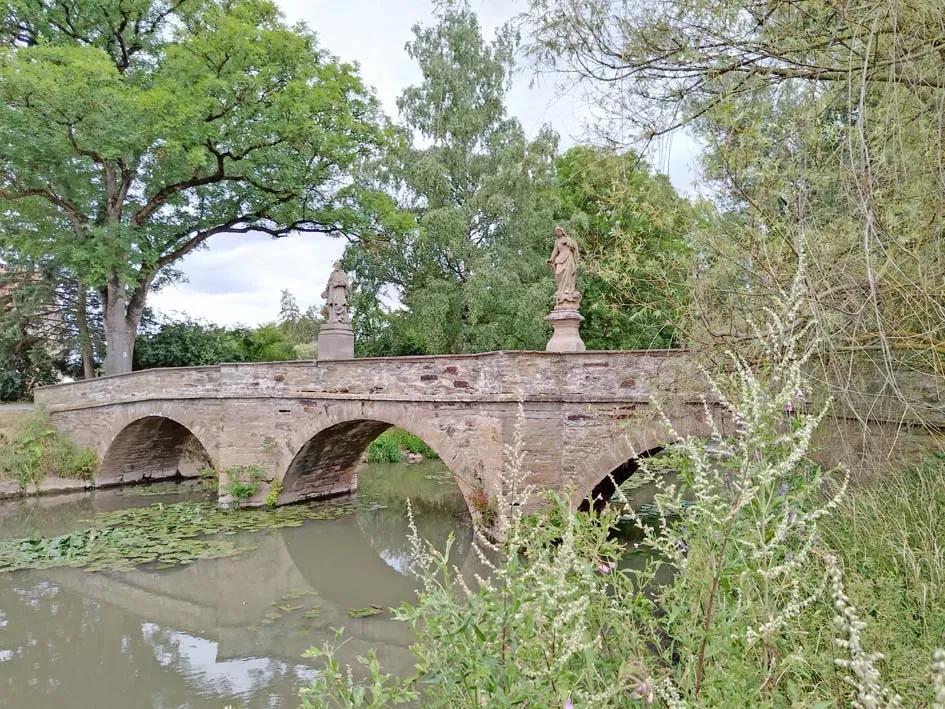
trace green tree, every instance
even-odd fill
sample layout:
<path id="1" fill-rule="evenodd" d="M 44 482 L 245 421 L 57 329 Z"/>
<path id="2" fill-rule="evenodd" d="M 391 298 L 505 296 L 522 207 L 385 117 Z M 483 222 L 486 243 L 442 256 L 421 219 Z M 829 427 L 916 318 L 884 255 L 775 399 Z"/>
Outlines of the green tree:
<path id="1" fill-rule="evenodd" d="M 696 310 L 690 335 L 710 342 L 752 335 L 748 322 L 790 281 L 800 248 L 807 254 L 808 289 L 802 306 L 806 319 L 822 333 L 824 374 L 844 392 L 851 371 L 876 366 L 892 380 L 901 363 L 945 371 L 945 265 L 940 244 L 945 225 L 945 133 L 945 64 L 942 51 L 943 0 L 881 3 L 762 0 L 758 2 L 687 0 L 641 7 L 620 0 L 531 0 L 527 20 L 535 38 L 531 50 L 542 66 L 560 69 L 593 90 L 608 117 L 633 122 L 647 139 L 685 125 L 705 142 L 705 175 L 726 219 L 699 233 L 703 262 L 694 286 Z"/>
<path id="2" fill-rule="evenodd" d="M 139 0 L 9 0 L 3 4 L 4 45 L 0 51 L 0 189 L 3 241 L 26 256 L 54 258 L 101 298 L 107 342 L 104 370 L 109 374 L 130 371 L 135 334 L 151 288 L 173 274 L 172 265 L 216 234 L 261 231 L 277 237 L 301 231 L 356 236 L 369 231 L 384 232 L 390 199 L 365 192 L 346 178 L 353 165 L 376 151 L 383 138 L 375 100 L 351 67 L 318 48 L 314 34 L 302 25 L 288 26 L 274 4 L 266 0 Z"/>
<path id="3" fill-rule="evenodd" d="M 250 360 L 247 344 L 250 334 L 246 329 L 228 329 L 191 320 L 164 323 L 150 332 L 139 334 L 135 348 L 136 368 L 143 369 L 166 367 L 193 366 Z"/>
<path id="4" fill-rule="evenodd" d="M 542 317 L 548 310 L 553 284 L 544 261 L 552 243 L 556 137 L 547 127 L 533 140 L 527 140 L 519 122 L 506 116 L 504 101 L 513 65 L 516 36 L 510 28 L 500 29 L 492 42 L 485 42 L 476 16 L 463 1 L 440 3 L 436 26 L 414 26 L 414 39 L 406 49 L 422 71 L 422 82 L 405 90 L 398 101 L 403 133 L 385 162 L 374 172 L 374 180 L 400 198 L 401 206 L 412 214 L 415 220 L 389 239 L 355 243 L 346 250 L 345 265 L 356 272 L 360 291 L 368 314 L 357 317 L 359 352 L 378 350 L 378 337 L 393 350 L 387 354 L 463 352 L 542 347 L 548 337 Z M 379 323 L 379 300 L 385 295 L 398 297 L 403 308 Z"/>
<path id="5" fill-rule="evenodd" d="M 313 304 L 303 313 L 299 307 L 295 298 L 289 290 L 282 290 L 280 300 L 280 313 L 277 325 L 284 334 L 286 339 L 293 347 L 298 358 L 314 358 L 316 352 L 315 345 L 319 330 L 324 320 L 319 310 Z"/>
<path id="6" fill-rule="evenodd" d="M 0 401 L 14 401 L 29 398 L 34 387 L 53 383 L 58 380 L 62 364 L 60 360 L 64 350 L 56 343 L 62 339 L 64 328 L 54 286 L 47 274 L 42 274 L 33 264 L 11 263 L 8 259 L 0 271 Z"/>
<path id="7" fill-rule="evenodd" d="M 687 305 L 687 281 L 693 259 L 689 241 L 698 212 L 688 201 L 678 196 L 665 175 L 652 174 L 640 156 L 631 151 L 622 153 L 579 145 L 567 151 L 557 162 L 559 218 L 568 223 L 581 245 L 584 264 L 582 283 L 583 338 L 590 349 L 626 349 L 665 348 L 673 345 Z"/>

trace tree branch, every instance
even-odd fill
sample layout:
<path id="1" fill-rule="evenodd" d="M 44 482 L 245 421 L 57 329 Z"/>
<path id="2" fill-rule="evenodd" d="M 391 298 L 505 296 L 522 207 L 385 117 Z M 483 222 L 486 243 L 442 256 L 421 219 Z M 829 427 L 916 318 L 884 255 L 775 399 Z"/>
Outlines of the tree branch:
<path id="1" fill-rule="evenodd" d="M 82 213 L 72 202 L 54 193 L 51 189 L 41 188 L 31 188 L 15 192 L 0 189 L 0 199 L 16 200 L 31 197 L 42 197 L 54 205 L 66 211 L 69 215 L 74 224 L 88 224 L 88 217 Z"/>

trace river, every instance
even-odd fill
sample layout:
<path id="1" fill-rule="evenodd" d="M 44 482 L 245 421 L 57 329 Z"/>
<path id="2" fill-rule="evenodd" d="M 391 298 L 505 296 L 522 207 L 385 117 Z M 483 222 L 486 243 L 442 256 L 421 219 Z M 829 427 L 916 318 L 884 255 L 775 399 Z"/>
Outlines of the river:
<path id="1" fill-rule="evenodd" d="M 404 499 L 410 495 L 420 536 L 442 545 L 451 532 L 456 536 L 453 562 L 469 567 L 472 533 L 458 487 L 438 460 L 409 465 L 371 465 L 362 470 L 355 512 L 335 519 L 305 521 L 301 526 L 231 534 L 230 538 L 251 548 L 237 555 L 163 568 L 148 564 L 131 571 L 89 571 L 67 567 L 0 573 L 0 708 L 21 709 L 145 709 L 297 706 L 298 689 L 313 677 L 315 660 L 302 659 L 303 651 L 335 636 L 333 629 L 343 627 L 348 641 L 338 656 L 344 663 L 374 647 L 387 670 L 406 673 L 410 669 L 409 631 L 386 610 L 414 598 L 414 582 L 406 575 L 408 541 Z M 130 507 L 213 497 L 195 485 L 165 484 L 144 489 L 132 488 L 4 503 L 0 508 L 0 540 L 71 533 L 97 513 Z M 371 617 L 352 617 L 349 613 L 374 606 L 385 610 Z"/>

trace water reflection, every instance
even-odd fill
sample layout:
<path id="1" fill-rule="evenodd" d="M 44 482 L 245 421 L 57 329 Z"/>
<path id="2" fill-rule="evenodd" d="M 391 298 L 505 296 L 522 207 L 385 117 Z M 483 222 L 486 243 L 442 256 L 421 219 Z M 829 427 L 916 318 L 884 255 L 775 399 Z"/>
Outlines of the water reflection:
<path id="1" fill-rule="evenodd" d="M 292 664 L 270 657 L 255 657 L 218 660 L 219 643 L 184 632 L 166 629 L 154 623 L 143 623 L 141 629 L 144 639 L 153 649 L 155 658 L 159 666 L 171 669 L 183 675 L 198 693 L 209 696 L 232 697 L 262 706 L 279 706 L 278 685 L 292 686 L 311 681 L 317 675 L 312 668 L 299 664 Z"/>
<path id="2" fill-rule="evenodd" d="M 442 545 L 450 532 L 456 536 L 454 563 L 461 566 L 467 561 L 471 532 L 463 517 L 462 496 L 440 467 L 413 466 L 361 472 L 362 506 L 356 515 L 246 536 L 256 549 L 232 558 L 207 560 L 163 570 L 143 567 L 131 572 L 89 572 L 68 568 L 0 574 L 0 708 L 182 707 L 200 709 L 231 704 L 249 707 L 296 707 L 298 688 L 312 677 L 313 669 L 300 657 L 305 649 L 333 636 L 333 627 L 344 627 L 349 640 L 341 653 L 343 662 L 374 648 L 389 671 L 407 671 L 411 664 L 408 629 L 385 614 L 371 618 L 350 618 L 347 611 L 368 605 L 395 606 L 414 597 L 414 581 L 407 575 L 405 493 L 411 495 L 420 534 Z M 32 533 L 56 534 L 75 529 L 98 509 L 153 503 L 157 498 L 95 494 L 0 510 L 0 524 L 4 537 Z"/>

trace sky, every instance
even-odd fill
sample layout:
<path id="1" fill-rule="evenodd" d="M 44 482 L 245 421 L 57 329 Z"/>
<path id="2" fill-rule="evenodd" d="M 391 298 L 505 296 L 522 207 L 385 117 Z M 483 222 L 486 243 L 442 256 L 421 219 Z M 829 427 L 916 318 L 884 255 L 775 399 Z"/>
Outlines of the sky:
<path id="1" fill-rule="evenodd" d="M 158 314 L 175 319 L 185 317 L 231 326 L 239 324 L 253 326 L 278 319 L 281 290 L 290 290 L 303 311 L 310 305 L 322 306 L 320 294 L 329 275 L 332 262 L 341 256 L 345 240 L 322 235 L 297 235 L 275 240 L 263 235 L 220 234 L 210 239 L 207 248 L 194 252 L 177 265 L 186 279 L 151 296 L 149 302 Z M 412 38 L 411 28 L 415 23 L 432 24 L 432 0 L 276 0 L 290 21 L 303 21 L 316 31 L 322 45 L 345 62 L 358 62 L 363 82 L 374 88 L 387 115 L 397 117 L 396 100 L 403 89 L 421 81 L 420 71 L 403 49 Z M 537 77 L 531 67 L 522 66 L 514 78 L 507 104 L 508 112 L 518 118 L 529 136 L 535 135 L 546 122 L 560 134 L 562 149 L 585 138 L 592 112 L 580 91 L 562 92 L 549 75 Z M 697 151 L 693 141 L 678 135 L 651 159 L 657 169 L 668 173 L 673 184 L 684 193 L 691 190 Z M 489 39 L 495 29 L 524 8 L 523 0 L 470 0 Z"/>

